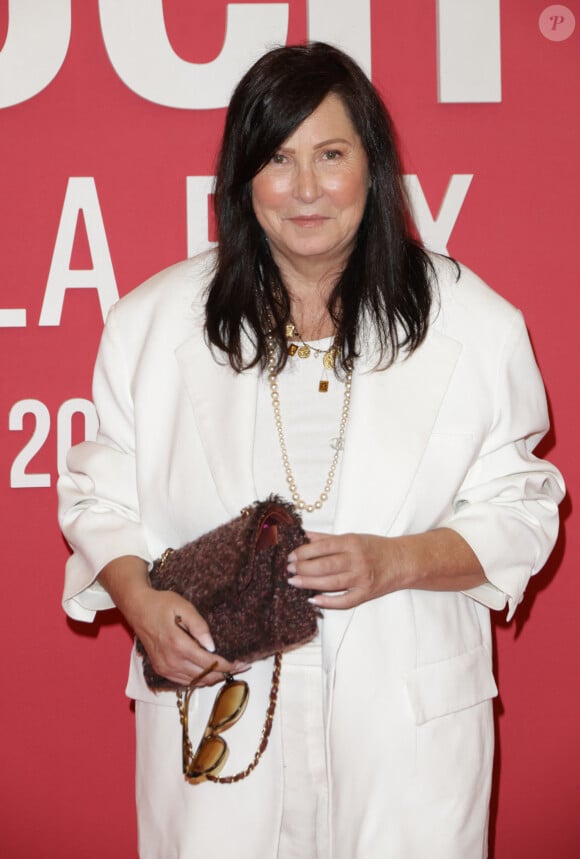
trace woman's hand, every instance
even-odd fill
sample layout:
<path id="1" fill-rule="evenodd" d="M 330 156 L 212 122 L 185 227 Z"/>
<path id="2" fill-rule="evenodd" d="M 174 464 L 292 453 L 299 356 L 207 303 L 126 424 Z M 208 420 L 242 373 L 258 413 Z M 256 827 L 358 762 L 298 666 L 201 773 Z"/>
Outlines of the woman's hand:
<path id="1" fill-rule="evenodd" d="M 313 603 L 322 608 L 348 609 L 401 587 L 401 560 L 396 539 L 364 534 L 353 534 L 333 535 L 314 532 L 306 532 L 310 542 L 299 547 L 290 554 L 288 568 L 290 574 L 289 583 L 297 587 L 317 590 L 323 592 L 312 599 Z"/>
<path id="2" fill-rule="evenodd" d="M 158 591 L 150 588 L 142 596 L 136 611 L 132 611 L 129 621 L 142 643 L 157 673 L 182 686 L 194 685 L 207 686 L 223 682 L 225 672 L 233 674 L 248 667 L 240 663 L 229 662 L 216 654 L 207 623 L 190 603 L 181 596 L 170 591 Z M 204 675 L 212 667 L 211 671 Z"/>
<path id="3" fill-rule="evenodd" d="M 145 562 L 136 557 L 126 556 L 110 562 L 99 574 L 99 579 L 142 643 L 156 672 L 162 676 L 181 686 L 195 685 L 210 686 L 223 681 L 224 672 L 236 673 L 248 667 L 241 663 L 232 663 L 214 653 L 214 646 L 207 623 L 191 604 L 181 596 L 171 591 L 157 591 L 151 587 Z M 199 684 L 195 683 L 200 676 Z"/>
<path id="4" fill-rule="evenodd" d="M 288 557 L 289 583 L 296 587 L 316 590 L 322 592 L 311 599 L 313 603 L 322 608 L 348 609 L 365 602 L 403 588 L 444 591 L 460 591 L 472 588 L 486 581 L 484 572 L 475 554 L 465 540 L 456 532 L 448 528 L 440 528 L 420 534 L 392 538 L 365 534 L 352 534 L 336 535 L 306 532 L 310 541 L 294 550 Z"/>

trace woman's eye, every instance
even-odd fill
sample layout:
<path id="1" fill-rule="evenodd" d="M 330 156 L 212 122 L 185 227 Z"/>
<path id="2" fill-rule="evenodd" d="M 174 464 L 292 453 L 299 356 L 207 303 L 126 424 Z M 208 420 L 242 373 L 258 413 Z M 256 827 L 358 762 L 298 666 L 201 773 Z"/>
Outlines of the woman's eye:
<path id="1" fill-rule="evenodd" d="M 283 154 L 279 153 L 275 153 L 271 158 L 271 163 L 278 164 L 283 164 L 285 161 L 285 157 Z"/>
<path id="2" fill-rule="evenodd" d="M 325 151 L 324 156 L 326 160 L 338 160 L 341 156 L 342 153 L 338 150 L 329 150 Z"/>

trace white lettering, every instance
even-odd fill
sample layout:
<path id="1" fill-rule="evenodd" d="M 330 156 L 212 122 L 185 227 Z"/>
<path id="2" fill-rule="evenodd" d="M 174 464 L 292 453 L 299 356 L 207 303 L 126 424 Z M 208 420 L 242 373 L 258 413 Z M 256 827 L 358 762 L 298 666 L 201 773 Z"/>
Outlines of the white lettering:
<path id="1" fill-rule="evenodd" d="M 15 488 L 35 488 L 51 486 L 51 474 L 47 472 L 32 472 L 26 471 L 32 460 L 44 445 L 48 437 L 51 425 L 50 411 L 44 403 L 36 399 L 23 399 L 14 404 L 9 413 L 9 430 L 21 432 L 24 428 L 24 417 L 31 414 L 34 418 L 34 427 L 28 440 L 14 459 L 10 473 L 10 487 Z M 66 469 L 66 456 L 73 442 L 72 422 L 75 415 L 82 415 L 84 419 L 84 431 L 80 440 L 95 440 L 98 428 L 98 421 L 94 404 L 89 400 L 82 398 L 73 398 L 63 402 L 58 410 L 56 440 L 57 468 L 59 475 Z"/>
<path id="2" fill-rule="evenodd" d="M 10 327 L 14 328 L 19 327 L 26 327 L 26 309 L 20 308 L 2 308 L 0 311 L 0 328 L 5 327 Z"/>
<path id="3" fill-rule="evenodd" d="M 23 102 L 41 92 L 54 78 L 63 64 L 69 45 L 71 29 L 71 0 L 46 0 L 40 3 L 36 0 L 8 0 L 8 29 L 6 39 L 0 54 L 0 108 L 6 108 Z"/>
<path id="4" fill-rule="evenodd" d="M 40 326 L 54 326 L 60 323 L 65 294 L 68 289 L 97 289 L 103 320 L 109 308 L 119 297 L 96 188 L 93 177 L 71 177 L 68 183 L 39 322 Z M 71 269 L 70 262 L 80 210 L 83 213 L 93 267 L 85 270 Z"/>
<path id="5" fill-rule="evenodd" d="M 163 0 L 99 0 L 99 6 L 102 32 L 109 58 L 118 75 L 129 88 L 145 99 L 168 107 L 190 109 L 204 109 L 221 108 L 228 104 L 232 91 L 240 77 L 259 56 L 272 45 L 285 43 L 288 29 L 288 3 L 240 4 L 228 4 L 225 40 L 220 54 L 212 62 L 196 64 L 182 60 L 174 51 L 168 38 L 163 15 Z"/>
<path id="6" fill-rule="evenodd" d="M 403 177 L 417 228 L 426 247 L 438 253 L 448 254 L 447 245 L 473 178 L 473 174 L 453 174 L 450 179 L 437 215 L 433 217 L 417 175 L 408 175 Z"/>
<path id="7" fill-rule="evenodd" d="M 187 231 L 187 256 L 191 257 L 215 245 L 215 242 L 209 242 L 208 200 L 212 192 L 214 176 L 187 176 L 186 181 L 186 209 Z"/>
<path id="8" fill-rule="evenodd" d="M 322 41 L 330 43 L 343 50 L 355 59 L 371 78 L 371 5 L 370 0 L 326 0 L 307 0 L 308 38 L 313 41 Z"/>
<path id="9" fill-rule="evenodd" d="M 500 28 L 500 0 L 437 0 L 437 50 L 439 103 L 474 103 L 501 102 L 501 51 Z"/>
<path id="10" fill-rule="evenodd" d="M 226 106 L 235 83 L 257 57 L 274 45 L 287 42 L 289 7 L 288 2 L 228 4 L 225 39 L 220 54 L 208 64 L 183 61 L 174 51 L 168 38 L 163 15 L 163 0 L 99 0 L 102 33 L 109 57 L 117 73 L 127 86 L 141 97 L 165 106 L 188 109 L 211 109 Z M 443 103 L 501 102 L 500 0 L 437 0 L 437 52 L 439 101 Z M 8 0 L 8 32 L 0 57 L 0 109 L 20 103 L 35 96 L 51 83 L 65 60 L 71 36 L 71 0 Z M 333 0 L 307 0 L 308 38 L 336 44 L 356 59 L 371 77 L 371 0 Z M 554 30 L 562 17 L 552 16 L 551 24 Z"/>
<path id="11" fill-rule="evenodd" d="M 9 414 L 9 429 L 15 431 L 22 431 L 24 427 L 24 416 L 31 413 L 34 417 L 35 423 L 31 437 L 14 460 L 10 473 L 10 486 L 16 488 L 49 487 L 51 483 L 51 473 L 27 473 L 26 468 L 45 443 L 50 429 L 50 416 L 49 411 L 45 404 L 35 399 L 24 399 L 14 404 Z"/>

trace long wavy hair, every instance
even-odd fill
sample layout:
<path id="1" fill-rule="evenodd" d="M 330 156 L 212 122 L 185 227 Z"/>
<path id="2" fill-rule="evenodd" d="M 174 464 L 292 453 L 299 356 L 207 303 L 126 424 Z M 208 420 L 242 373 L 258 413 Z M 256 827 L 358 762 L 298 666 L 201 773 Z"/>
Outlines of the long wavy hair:
<path id="1" fill-rule="evenodd" d="M 290 315 L 290 299 L 252 205 L 252 180 L 294 131 L 330 93 L 340 97 L 366 150 L 370 182 L 365 209 L 358 229 L 353 250 L 330 295 L 327 308 L 335 324 L 341 349 L 337 369 L 340 374 L 360 354 L 372 331 L 378 369 L 389 366 L 402 349 L 412 353 L 426 336 L 432 299 L 433 268 L 429 257 L 412 234 L 392 121 L 377 91 L 357 64 L 342 51 L 323 43 L 315 43 L 277 48 L 259 58 L 237 85 L 229 106 L 216 174 L 215 201 L 218 243 L 216 263 L 206 303 L 206 336 L 211 346 L 223 351 L 237 373 L 257 364 L 267 366 L 267 336 L 270 330 L 278 344 L 278 370 L 284 366 L 287 356 L 284 326 Z M 243 331 L 249 336 L 253 350 L 244 349 Z"/>

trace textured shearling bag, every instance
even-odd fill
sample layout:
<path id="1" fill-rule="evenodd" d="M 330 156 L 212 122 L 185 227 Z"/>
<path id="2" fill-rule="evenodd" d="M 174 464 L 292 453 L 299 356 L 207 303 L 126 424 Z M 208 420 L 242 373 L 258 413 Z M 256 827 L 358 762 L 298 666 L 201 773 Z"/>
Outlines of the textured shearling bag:
<path id="1" fill-rule="evenodd" d="M 189 600 L 209 625 L 217 654 L 229 660 L 252 662 L 306 642 L 315 636 L 320 612 L 306 600 L 316 592 L 294 588 L 288 584 L 287 556 L 293 549 L 307 541 L 300 518 L 294 507 L 276 495 L 243 509 L 240 516 L 176 550 L 169 549 L 155 563 L 150 573 L 151 585 L 158 590 L 172 590 Z M 138 640 L 137 647 L 143 658 L 144 676 L 149 687 L 156 690 L 176 689 L 176 685 L 154 671 L 142 644 Z"/>

